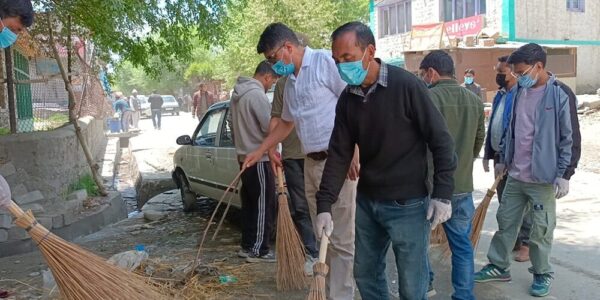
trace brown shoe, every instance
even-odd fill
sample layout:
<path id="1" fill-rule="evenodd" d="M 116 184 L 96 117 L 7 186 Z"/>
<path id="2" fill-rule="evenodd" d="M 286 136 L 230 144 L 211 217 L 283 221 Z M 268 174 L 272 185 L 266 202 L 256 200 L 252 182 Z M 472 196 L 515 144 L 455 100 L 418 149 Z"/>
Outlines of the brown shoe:
<path id="1" fill-rule="evenodd" d="M 517 253 L 514 258 L 515 261 L 520 262 L 525 262 L 530 260 L 529 253 L 529 247 L 525 245 L 522 245 L 519 249 Z"/>

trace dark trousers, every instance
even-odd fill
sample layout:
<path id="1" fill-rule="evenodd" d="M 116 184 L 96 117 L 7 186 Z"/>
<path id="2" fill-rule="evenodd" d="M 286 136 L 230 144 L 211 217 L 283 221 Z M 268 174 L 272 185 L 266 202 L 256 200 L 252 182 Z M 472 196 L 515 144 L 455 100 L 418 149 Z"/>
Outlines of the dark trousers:
<path id="1" fill-rule="evenodd" d="M 161 124 L 162 110 L 160 109 L 152 109 L 151 111 L 152 115 L 152 119 L 153 125 L 155 129 L 159 129 L 161 128 Z"/>
<path id="2" fill-rule="evenodd" d="M 523 218 L 523 222 L 519 231 L 517 240 L 515 244 L 515 249 L 520 247 L 522 245 L 528 246 L 529 242 L 529 238 L 532 224 L 532 214 L 531 209 L 529 206 L 526 213 Z M 497 186 L 497 193 L 499 202 L 502 202 L 502 197 L 506 183 L 508 175 L 506 175 Z M 496 154 L 494 157 L 494 166 L 499 160 L 499 158 Z"/>
<path id="3" fill-rule="evenodd" d="M 308 205 L 305 193 L 304 176 L 304 159 L 285 159 L 283 162 L 285 173 L 285 177 L 287 185 L 287 189 L 290 195 L 289 202 L 290 213 L 308 254 L 314 258 L 318 257 L 318 251 L 316 247 L 316 242 Z"/>
<path id="4" fill-rule="evenodd" d="M 251 252 L 256 255 L 264 255 L 268 253 L 270 249 L 270 244 L 274 231 L 277 205 L 274 175 L 269 162 L 259 162 L 254 166 L 247 168 L 241 176 L 242 184 L 241 190 L 242 214 L 242 236 L 241 247 Z"/>
<path id="5" fill-rule="evenodd" d="M 121 128 L 123 132 L 127 132 L 129 131 L 129 127 L 132 120 L 132 112 L 130 111 L 123 111 L 121 117 Z"/>

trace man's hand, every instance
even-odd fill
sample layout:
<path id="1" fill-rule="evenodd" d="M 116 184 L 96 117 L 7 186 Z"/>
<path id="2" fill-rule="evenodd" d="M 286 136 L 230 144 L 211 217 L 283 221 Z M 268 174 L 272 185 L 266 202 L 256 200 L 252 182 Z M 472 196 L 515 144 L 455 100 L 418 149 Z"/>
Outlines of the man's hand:
<path id="1" fill-rule="evenodd" d="M 273 149 L 268 152 L 268 155 L 270 160 L 271 166 L 275 174 L 277 174 L 277 169 L 278 167 L 283 168 L 283 166 L 280 153 Z"/>
<path id="2" fill-rule="evenodd" d="M 567 195 L 569 191 L 569 181 L 563 178 L 558 177 L 554 180 L 554 184 L 555 194 L 556 199 L 559 199 Z"/>
<path id="3" fill-rule="evenodd" d="M 319 238 L 321 238 L 324 232 L 326 236 L 330 236 L 333 230 L 333 224 L 332 217 L 331 213 L 325 212 L 324 212 L 317 215 L 317 223 L 316 227 L 317 233 Z"/>
<path id="4" fill-rule="evenodd" d="M 350 180 L 354 181 L 358 179 L 359 178 L 360 168 L 360 164 L 359 149 L 357 145 L 355 145 L 355 149 L 352 161 L 349 169 L 347 175 L 347 179 Z"/>
<path id="5" fill-rule="evenodd" d="M 487 172 L 485 173 L 489 172 L 489 159 L 483 159 L 482 161 L 484 172 Z"/>
<path id="6" fill-rule="evenodd" d="M 437 225 L 442 223 L 446 221 L 451 218 L 452 212 L 451 202 L 448 200 L 435 198 L 430 201 L 427 214 L 427 219 L 431 221 L 431 230 L 434 230 Z"/>
<path id="7" fill-rule="evenodd" d="M 504 176 L 506 172 L 506 168 L 505 164 L 501 163 L 497 163 L 494 168 L 495 169 L 494 173 L 496 179 L 498 177 L 502 177 Z"/>
<path id="8" fill-rule="evenodd" d="M 9 186 L 5 179 L 0 174 L 0 208 L 4 207 L 8 207 L 11 201 L 11 191 Z"/>
<path id="9" fill-rule="evenodd" d="M 264 152 L 258 150 L 246 155 L 246 159 L 244 160 L 243 167 L 245 169 L 253 166 L 263 157 L 264 153 Z"/>

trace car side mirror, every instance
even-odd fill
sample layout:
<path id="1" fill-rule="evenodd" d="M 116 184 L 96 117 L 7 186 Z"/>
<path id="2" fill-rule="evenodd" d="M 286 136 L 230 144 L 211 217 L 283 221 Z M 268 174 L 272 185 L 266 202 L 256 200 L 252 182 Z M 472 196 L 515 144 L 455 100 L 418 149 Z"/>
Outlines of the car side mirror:
<path id="1" fill-rule="evenodd" d="M 190 136 L 188 135 L 184 135 L 177 138 L 176 143 L 179 145 L 192 145 L 192 140 Z"/>

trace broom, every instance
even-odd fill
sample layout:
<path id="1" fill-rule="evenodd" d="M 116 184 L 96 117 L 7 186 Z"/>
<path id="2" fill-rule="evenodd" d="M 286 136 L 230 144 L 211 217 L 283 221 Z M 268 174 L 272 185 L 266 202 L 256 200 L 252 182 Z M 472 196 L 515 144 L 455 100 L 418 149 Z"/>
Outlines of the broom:
<path id="1" fill-rule="evenodd" d="M 36 221 L 31 211 L 24 212 L 13 200 L 4 201 L 4 203 L 0 203 L 0 207 L 4 206 L 16 219 L 14 224 L 26 230 L 36 243 L 45 259 L 57 283 L 62 298 L 67 299 L 137 299 L 141 300 L 152 299 L 167 299 L 166 295 L 162 294 L 157 287 L 148 282 L 146 278 L 110 264 L 100 257 L 60 238 L 52 233 Z"/>
<path id="2" fill-rule="evenodd" d="M 307 283 L 303 268 L 306 258 L 305 248 L 293 222 L 288 205 L 288 199 L 285 190 L 283 178 L 283 172 L 280 166 L 277 168 L 278 192 L 278 205 L 277 228 L 276 239 L 277 261 L 277 273 L 276 277 L 277 289 L 283 291 L 302 289 L 306 287 Z"/>
<path id="3" fill-rule="evenodd" d="M 318 262 L 314 264 L 313 269 L 313 281 L 310 288 L 310 291 L 306 299 L 309 300 L 326 300 L 326 278 L 329 269 L 326 263 L 325 264 L 327 249 L 328 249 L 329 239 L 327 235 L 324 232 L 322 235 Z"/>
<path id="4" fill-rule="evenodd" d="M 504 176 L 498 176 L 495 180 L 493 184 L 488 190 L 484 198 L 475 211 L 472 221 L 472 228 L 470 238 L 473 248 L 476 249 L 478 244 L 488 208 L 491 201 L 496 192 L 496 188 Z M 432 231 L 430 239 L 432 244 L 439 244 L 443 256 L 447 256 L 450 254 L 450 250 L 446 235 L 442 225 L 438 226 Z"/>

